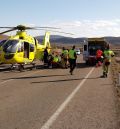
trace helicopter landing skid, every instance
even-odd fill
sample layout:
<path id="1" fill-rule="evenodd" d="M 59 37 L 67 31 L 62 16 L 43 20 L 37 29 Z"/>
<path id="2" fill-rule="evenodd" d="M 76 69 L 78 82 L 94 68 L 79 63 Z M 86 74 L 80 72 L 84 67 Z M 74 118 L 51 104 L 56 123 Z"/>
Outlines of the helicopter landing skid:
<path id="1" fill-rule="evenodd" d="M 19 66 L 18 64 L 18 69 L 21 73 L 24 69 L 24 65 L 22 64 L 21 64 Z"/>
<path id="2" fill-rule="evenodd" d="M 36 69 L 36 63 L 29 63 L 27 64 L 13 64 L 10 66 L 10 70 L 17 70 L 21 72 L 26 69 L 30 69 L 31 70 Z M 30 66 L 31 65 L 33 66 Z M 29 67 L 28 68 L 28 66 L 29 66 Z"/>

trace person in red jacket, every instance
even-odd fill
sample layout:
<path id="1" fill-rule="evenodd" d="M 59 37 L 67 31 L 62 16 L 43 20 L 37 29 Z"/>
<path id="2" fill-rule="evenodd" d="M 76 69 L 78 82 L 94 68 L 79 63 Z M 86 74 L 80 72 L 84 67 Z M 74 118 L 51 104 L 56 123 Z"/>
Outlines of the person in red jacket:
<path id="1" fill-rule="evenodd" d="M 102 62 L 102 59 L 103 51 L 99 49 L 96 51 L 96 67 L 101 66 Z"/>

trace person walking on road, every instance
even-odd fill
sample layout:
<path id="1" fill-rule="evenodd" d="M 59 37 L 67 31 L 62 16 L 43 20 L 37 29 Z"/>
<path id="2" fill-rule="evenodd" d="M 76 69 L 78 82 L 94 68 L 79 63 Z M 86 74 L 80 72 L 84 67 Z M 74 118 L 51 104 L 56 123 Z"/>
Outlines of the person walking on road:
<path id="1" fill-rule="evenodd" d="M 114 52 L 111 50 L 110 49 L 109 43 L 103 53 L 103 58 L 104 56 L 103 61 L 103 76 L 101 77 L 105 77 L 103 78 L 107 77 L 108 72 L 110 63 L 111 63 L 111 59 L 114 55 Z"/>
<path id="2" fill-rule="evenodd" d="M 76 62 L 77 56 L 75 49 L 75 45 L 71 48 L 73 49 L 70 49 L 68 54 L 69 58 L 70 68 L 70 74 L 72 75 L 73 74 L 73 70 L 74 70 L 76 66 Z"/>
<path id="3" fill-rule="evenodd" d="M 103 51 L 100 49 L 99 48 L 96 52 L 96 67 L 103 65 L 102 64 L 102 58 L 101 58 L 103 54 Z"/>
<path id="4" fill-rule="evenodd" d="M 63 47 L 62 54 L 61 56 L 63 60 L 63 66 L 64 68 L 68 68 L 68 50 Z"/>

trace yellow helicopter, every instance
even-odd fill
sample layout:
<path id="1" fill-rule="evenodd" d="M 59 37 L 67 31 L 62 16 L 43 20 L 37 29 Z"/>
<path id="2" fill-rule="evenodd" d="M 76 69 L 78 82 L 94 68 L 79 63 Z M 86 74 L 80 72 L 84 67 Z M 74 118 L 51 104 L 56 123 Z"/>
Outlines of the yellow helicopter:
<path id="1" fill-rule="evenodd" d="M 27 27 L 23 25 L 19 25 L 16 27 L 0 27 L 1 28 L 10 28 L 9 30 L 1 32 L 0 34 L 2 34 L 16 30 L 18 30 L 16 34 L 17 35 L 11 36 L 7 39 L 2 41 L 0 44 L 0 62 L 4 64 L 10 64 L 14 65 L 15 64 L 19 64 L 19 68 L 21 69 L 22 68 L 24 64 L 35 64 L 32 62 L 36 59 L 42 59 L 43 57 L 43 52 L 46 47 L 48 48 L 48 50 L 49 52 L 51 47 L 50 44 L 49 40 L 50 36 L 50 33 L 48 32 L 45 33 L 45 36 L 42 44 L 39 43 L 38 40 L 31 36 L 27 34 L 25 30 L 35 29 L 40 28 L 44 29 L 45 28 L 50 28 L 55 29 L 57 28 L 47 27 Z"/>
<path id="2" fill-rule="evenodd" d="M 48 48 L 48 52 L 50 52 L 51 47 L 49 39 L 50 39 L 50 33 L 47 31 L 45 34 L 44 39 L 41 45 L 37 39 L 27 34 L 25 30 L 44 30 L 45 28 L 49 29 L 58 29 L 60 28 L 46 27 L 27 27 L 23 25 L 19 25 L 15 27 L 0 27 L 1 28 L 7 28 L 8 30 L 1 32 L 0 35 L 9 32 L 13 31 L 18 30 L 16 34 L 17 35 L 11 36 L 7 39 L 2 41 L 0 47 L 0 63 L 5 64 L 12 64 L 12 66 L 16 64 L 18 65 L 20 72 L 22 68 L 23 69 L 25 64 L 33 64 L 33 66 L 35 66 L 35 62 L 34 64 L 35 59 L 39 59 L 39 60 L 43 58 L 43 52 L 46 47 Z M 69 33 L 62 32 L 58 31 L 53 31 L 55 32 L 63 33 L 67 34 L 71 34 Z M 52 31 L 54 30 L 50 30 Z"/>

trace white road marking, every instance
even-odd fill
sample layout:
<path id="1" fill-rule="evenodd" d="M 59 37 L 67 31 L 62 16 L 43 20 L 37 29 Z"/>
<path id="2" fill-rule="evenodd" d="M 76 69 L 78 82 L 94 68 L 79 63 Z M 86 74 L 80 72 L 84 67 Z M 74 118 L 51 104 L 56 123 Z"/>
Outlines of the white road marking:
<path id="1" fill-rule="evenodd" d="M 26 74 L 22 76 L 17 76 L 19 77 L 23 77 L 34 74 L 39 73 L 41 71 L 37 71 L 37 72 Z M 11 81 L 16 80 L 14 79 L 10 79 L 8 80 L 5 81 L 1 82 L 0 81 L 0 85 Z M 0 87 L 1 87 L 2 86 L 0 86 Z"/>
<path id="2" fill-rule="evenodd" d="M 53 123 L 64 109 L 75 95 L 77 92 L 81 87 L 90 75 L 93 71 L 95 69 L 93 68 L 92 68 L 89 73 L 85 76 L 85 80 L 84 78 L 80 83 L 73 91 L 66 99 L 60 106 L 56 111 L 48 120 L 41 128 L 42 129 L 49 129 L 50 127 L 50 125 L 51 127 Z"/>

